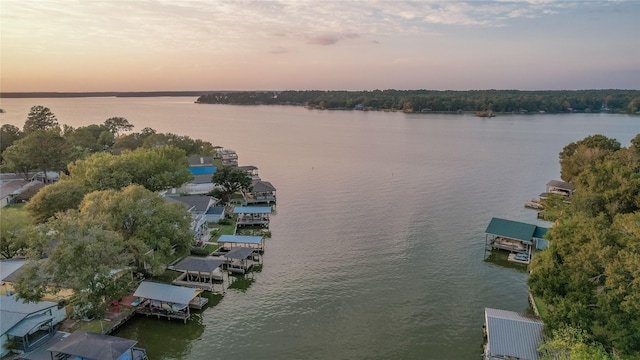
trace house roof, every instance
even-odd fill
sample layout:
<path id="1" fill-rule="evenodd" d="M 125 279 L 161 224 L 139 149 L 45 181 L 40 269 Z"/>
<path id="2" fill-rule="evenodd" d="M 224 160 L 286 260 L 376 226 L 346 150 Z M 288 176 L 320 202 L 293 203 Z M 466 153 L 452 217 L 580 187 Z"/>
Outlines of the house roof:
<path id="1" fill-rule="evenodd" d="M 234 248 L 224 255 L 227 259 L 244 259 L 246 258 L 253 253 L 254 249 L 253 248 L 243 247 L 236 247 L 238 248 Z"/>
<path id="2" fill-rule="evenodd" d="M 276 191 L 276 188 L 269 182 L 264 181 L 260 180 L 257 180 L 252 183 L 252 186 L 253 192 L 263 192 Z"/>
<path id="3" fill-rule="evenodd" d="M 213 163 L 214 158 L 211 156 L 191 156 L 187 158 L 190 166 L 207 165 L 212 165 Z"/>
<path id="4" fill-rule="evenodd" d="M 200 174 L 198 175 L 193 175 L 193 179 L 191 182 L 191 183 L 196 184 L 201 184 L 212 183 L 212 174 Z"/>
<path id="5" fill-rule="evenodd" d="M 221 215 L 224 213 L 225 209 L 224 207 L 210 207 L 206 212 L 206 214 L 211 215 Z"/>
<path id="6" fill-rule="evenodd" d="M 249 214 L 270 214 L 273 208 L 269 207 L 235 207 L 234 209 L 234 213 L 236 214 L 240 213 Z"/>
<path id="7" fill-rule="evenodd" d="M 260 236 L 253 236 L 231 235 L 221 235 L 219 239 L 218 240 L 219 243 L 232 243 L 255 244 L 259 244 L 261 243 L 263 238 Z"/>
<path id="8" fill-rule="evenodd" d="M 174 268 L 179 271 L 190 271 L 206 273 L 211 273 L 217 268 L 221 266 L 226 260 L 218 258 L 210 257 L 195 257 L 189 256 L 184 259 L 177 264 Z"/>
<path id="9" fill-rule="evenodd" d="M 531 241 L 538 228 L 536 225 L 529 224 L 515 221 L 498 218 L 493 218 L 485 231 L 486 233 L 501 236 L 512 239 L 524 241 Z M 542 227 L 545 233 L 547 229 Z M 541 230 L 537 233 L 541 233 L 543 230 Z"/>
<path id="10" fill-rule="evenodd" d="M 572 184 L 562 181 L 556 180 L 552 180 L 547 183 L 548 188 L 549 187 L 554 187 L 562 189 L 570 190 L 571 191 L 575 190 L 575 188 Z"/>
<path id="11" fill-rule="evenodd" d="M 15 179 L 17 180 L 12 180 L 4 182 L 0 182 L 0 198 L 4 198 L 9 196 L 17 192 L 25 186 L 31 183 L 29 181 L 21 180 Z"/>
<path id="12" fill-rule="evenodd" d="M 155 300 L 179 304 L 188 304 L 192 298 L 199 294 L 202 290 L 170 285 L 143 281 L 135 291 L 134 296 Z"/>
<path id="13" fill-rule="evenodd" d="M 1 335 L 3 335 L 13 328 L 23 320 L 31 315 L 57 306 L 58 304 L 54 302 L 45 301 L 37 302 L 24 302 L 16 298 L 16 296 L 0 296 L 0 321 Z"/>
<path id="14" fill-rule="evenodd" d="M 190 211 L 192 209 L 199 213 L 204 213 L 208 208 L 210 202 L 212 198 L 210 196 L 200 195 L 196 195 L 192 196 L 169 196 L 165 198 L 171 202 L 176 202 L 184 203 Z"/>
<path id="15" fill-rule="evenodd" d="M 9 335 L 19 337 L 23 337 L 30 333 L 33 329 L 53 319 L 53 316 L 45 314 L 38 314 L 26 318 L 21 321 L 6 332 Z"/>
<path id="16" fill-rule="evenodd" d="M 12 274 L 23 266 L 26 262 L 26 260 L 0 260 L 0 276 L 3 276 L 0 280 L 5 281 L 6 278 L 10 278 L 11 274 Z M 9 281 L 11 280 L 6 280 Z"/>
<path id="17" fill-rule="evenodd" d="M 532 360 L 538 359 L 539 356 L 537 350 L 539 344 L 542 339 L 542 334 L 543 322 L 536 318 L 510 311 L 487 308 L 485 308 L 485 317 L 488 341 L 487 344 L 489 353 L 495 356 L 508 356 L 516 358 Z"/>
<path id="18" fill-rule="evenodd" d="M 81 331 L 76 331 L 47 349 L 51 352 L 58 352 L 87 359 L 100 360 L 116 360 L 135 345 L 138 341 L 108 335 L 98 334 Z"/>

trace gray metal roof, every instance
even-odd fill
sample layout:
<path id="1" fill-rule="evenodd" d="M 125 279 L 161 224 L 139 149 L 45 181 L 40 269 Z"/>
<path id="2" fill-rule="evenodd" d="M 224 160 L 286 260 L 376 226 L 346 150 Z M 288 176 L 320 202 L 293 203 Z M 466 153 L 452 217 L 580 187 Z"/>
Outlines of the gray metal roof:
<path id="1" fill-rule="evenodd" d="M 257 180 L 252 183 L 252 186 L 253 192 L 263 192 L 276 191 L 276 188 L 269 182 L 264 181 L 260 180 Z"/>
<path id="2" fill-rule="evenodd" d="M 547 183 L 548 188 L 549 187 L 554 187 L 562 189 L 570 190 L 571 191 L 575 190 L 575 188 L 572 184 L 562 181 L 556 180 L 552 180 Z"/>
<path id="3" fill-rule="evenodd" d="M 16 298 L 16 296 L 0 296 L 0 325 L 1 335 L 6 333 L 23 320 L 33 314 L 47 310 L 47 309 L 57 307 L 57 303 L 48 301 L 34 302 L 24 302 Z"/>
<path id="4" fill-rule="evenodd" d="M 539 344 L 542 339 L 542 334 L 543 322 L 537 318 L 510 311 L 487 308 L 485 308 L 485 317 L 488 341 L 487 344 L 488 353 L 494 356 L 513 357 L 521 359 L 535 360 L 539 358 L 537 350 Z"/>
<path id="5" fill-rule="evenodd" d="M 212 180 L 212 174 L 199 174 L 197 175 L 193 175 L 194 178 L 193 179 L 191 182 L 191 183 L 196 184 L 202 184 L 213 183 Z"/>
<path id="6" fill-rule="evenodd" d="M 200 195 L 202 196 L 194 195 L 196 196 L 167 196 L 166 199 L 170 202 L 178 202 L 186 204 L 186 205 L 189 210 L 193 209 L 195 212 L 202 213 L 206 212 L 207 209 L 212 198 L 209 196 Z"/>
<path id="7" fill-rule="evenodd" d="M 188 161 L 190 166 L 205 165 L 209 165 L 213 164 L 213 160 L 214 160 L 212 156 L 191 156 L 187 158 Z"/>
<path id="8" fill-rule="evenodd" d="M 24 319 L 10 329 L 6 333 L 9 335 L 19 337 L 23 337 L 36 327 L 53 319 L 53 316 L 48 315 L 44 314 L 38 314 Z"/>
<path id="9" fill-rule="evenodd" d="M 234 209 L 234 213 L 239 214 L 237 213 L 256 214 L 269 214 L 273 211 L 271 207 L 235 207 Z"/>
<path id="10" fill-rule="evenodd" d="M 236 247 L 238 248 L 234 248 L 224 255 L 225 258 L 230 259 L 244 259 L 246 258 L 253 253 L 254 249 L 253 248 L 241 247 Z"/>
<path id="11" fill-rule="evenodd" d="M 134 296 L 149 299 L 179 304 L 188 304 L 192 298 L 202 291 L 202 290 L 151 282 L 143 281 L 135 291 Z"/>
<path id="12" fill-rule="evenodd" d="M 226 260 L 218 258 L 210 257 L 195 257 L 189 256 L 184 259 L 177 264 L 174 268 L 179 271 L 192 271 L 206 273 L 211 273 L 217 268 L 221 266 Z"/>
<path id="13" fill-rule="evenodd" d="M 3 282 L 7 278 L 26 263 L 28 261 L 24 260 L 0 260 L 0 276 L 3 278 L 1 279 Z"/>
<path id="14" fill-rule="evenodd" d="M 135 345 L 138 341 L 112 336 L 78 331 L 71 334 L 52 346 L 48 348 L 48 351 L 62 353 L 87 359 L 98 360 L 116 360 Z"/>
<path id="15" fill-rule="evenodd" d="M 223 207 L 210 207 L 206 212 L 206 214 L 211 215 L 220 215 L 224 214 L 225 208 Z"/>
<path id="16" fill-rule="evenodd" d="M 232 243 L 255 244 L 260 244 L 264 238 L 260 236 L 226 235 L 221 235 L 217 242 L 222 243 Z"/>

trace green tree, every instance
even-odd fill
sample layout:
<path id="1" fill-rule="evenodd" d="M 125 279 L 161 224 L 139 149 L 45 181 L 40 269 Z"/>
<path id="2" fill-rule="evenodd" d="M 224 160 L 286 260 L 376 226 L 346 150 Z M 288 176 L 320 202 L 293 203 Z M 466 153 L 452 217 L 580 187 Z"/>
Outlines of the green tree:
<path id="1" fill-rule="evenodd" d="M 565 327 L 554 331 L 552 337 L 544 340 L 538 350 L 541 354 L 540 360 L 612 360 L 617 359 L 619 357 L 609 354 L 601 344 L 593 342 L 587 333 L 572 327 Z"/>
<path id="2" fill-rule="evenodd" d="M 72 160 L 71 153 L 71 147 L 57 131 L 51 130 L 34 130 L 24 138 L 17 141 L 5 151 L 4 155 L 7 167 L 23 173 L 25 169 L 37 169 L 43 172 L 46 183 L 48 171 L 59 171 L 64 170 L 67 163 Z"/>
<path id="3" fill-rule="evenodd" d="M 591 164 L 606 157 L 608 155 L 620 149 L 620 143 L 614 139 L 610 139 L 602 135 L 593 135 L 577 142 L 573 142 L 564 147 L 560 154 L 561 178 L 565 181 L 571 183 L 573 179 L 587 167 Z"/>
<path id="4" fill-rule="evenodd" d="M 116 137 L 123 132 L 131 131 L 135 127 L 127 121 L 129 120 L 122 117 L 112 117 L 106 120 L 105 120 L 104 124 L 115 137 Z"/>
<path id="5" fill-rule="evenodd" d="M 50 109 L 46 107 L 38 105 L 39 106 L 33 106 L 30 110 L 24 125 L 23 128 L 23 133 L 28 134 L 37 130 L 52 130 L 59 129 L 59 125 L 56 117 Z"/>
<path id="6" fill-rule="evenodd" d="M 100 316 L 104 313 L 106 301 L 120 294 L 118 290 L 123 284 L 117 284 L 118 280 L 112 273 L 125 269 L 131 261 L 131 256 L 124 248 L 122 237 L 114 231 L 104 229 L 102 225 L 90 220 L 79 217 L 77 213 L 72 211 L 47 224 L 48 231 L 55 234 L 55 245 L 47 259 L 30 262 L 19 275 L 16 286 L 17 297 L 31 301 L 40 300 L 46 292 L 54 292 L 67 287 L 74 291 L 74 301 L 77 311 L 76 315 L 89 317 Z"/>
<path id="7" fill-rule="evenodd" d="M 0 154 L 1 154 L 16 141 L 20 139 L 23 135 L 19 128 L 13 125 L 9 124 L 3 124 L 0 128 Z M 2 158 L 0 155 L 0 161 Z"/>
<path id="8" fill-rule="evenodd" d="M 31 219 L 25 211 L 12 207 L 0 208 L 0 255 L 2 258 L 9 259 L 22 254 L 24 249 L 27 247 L 27 240 L 24 234 L 24 230 L 29 226 Z"/>
<path id="9" fill-rule="evenodd" d="M 79 208 L 81 216 L 94 219 L 104 224 L 106 229 L 114 231 L 121 235 L 127 252 L 134 257 L 136 266 L 142 269 L 145 263 L 151 266 L 154 273 L 160 273 L 164 271 L 164 266 L 177 257 L 186 255 L 193 243 L 193 234 L 190 228 L 191 216 L 185 208 L 179 204 L 168 203 L 164 198 L 138 185 L 133 185 L 120 190 L 113 190 L 97 191 L 86 195 Z"/>
<path id="10" fill-rule="evenodd" d="M 224 166 L 217 169 L 212 178 L 212 182 L 219 187 L 219 194 L 224 202 L 229 202 L 231 195 L 240 190 L 250 190 L 252 182 L 250 177 L 246 172 L 236 167 Z"/>
<path id="11" fill-rule="evenodd" d="M 81 202 L 86 192 L 84 187 L 77 182 L 68 179 L 64 179 L 54 184 L 48 185 L 35 194 L 26 206 L 26 209 L 33 219 L 34 223 L 42 223 L 53 217 L 58 213 L 63 213 L 70 209 L 77 209 Z"/>

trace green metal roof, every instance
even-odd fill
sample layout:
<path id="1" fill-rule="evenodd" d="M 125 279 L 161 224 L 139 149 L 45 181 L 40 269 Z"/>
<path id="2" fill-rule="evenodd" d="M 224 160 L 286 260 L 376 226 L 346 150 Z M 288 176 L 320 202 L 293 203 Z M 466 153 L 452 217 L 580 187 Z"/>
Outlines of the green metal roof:
<path id="1" fill-rule="evenodd" d="M 537 226 L 535 225 L 493 217 L 485 232 L 491 234 L 522 241 L 531 241 L 536 231 Z"/>
<path id="2" fill-rule="evenodd" d="M 548 230 L 547 228 L 537 226 L 535 231 L 533 235 L 534 238 L 542 239 Z"/>

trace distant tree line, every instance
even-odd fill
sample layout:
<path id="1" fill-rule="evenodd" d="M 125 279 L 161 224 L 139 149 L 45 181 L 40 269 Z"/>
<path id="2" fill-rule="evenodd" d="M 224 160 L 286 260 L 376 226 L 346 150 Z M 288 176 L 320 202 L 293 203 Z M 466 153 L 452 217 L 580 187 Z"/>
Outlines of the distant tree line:
<path id="1" fill-rule="evenodd" d="M 344 109 L 380 110 L 414 112 L 464 112 L 491 111 L 499 113 L 540 113 L 603 112 L 638 113 L 640 109 L 640 90 L 589 90 L 567 91 L 534 91 L 500 90 L 447 91 L 425 90 L 385 90 L 363 91 L 316 91 L 278 91 L 216 92 L 200 96 L 195 102 L 205 104 L 263 105 L 300 105 L 321 109 Z"/>

